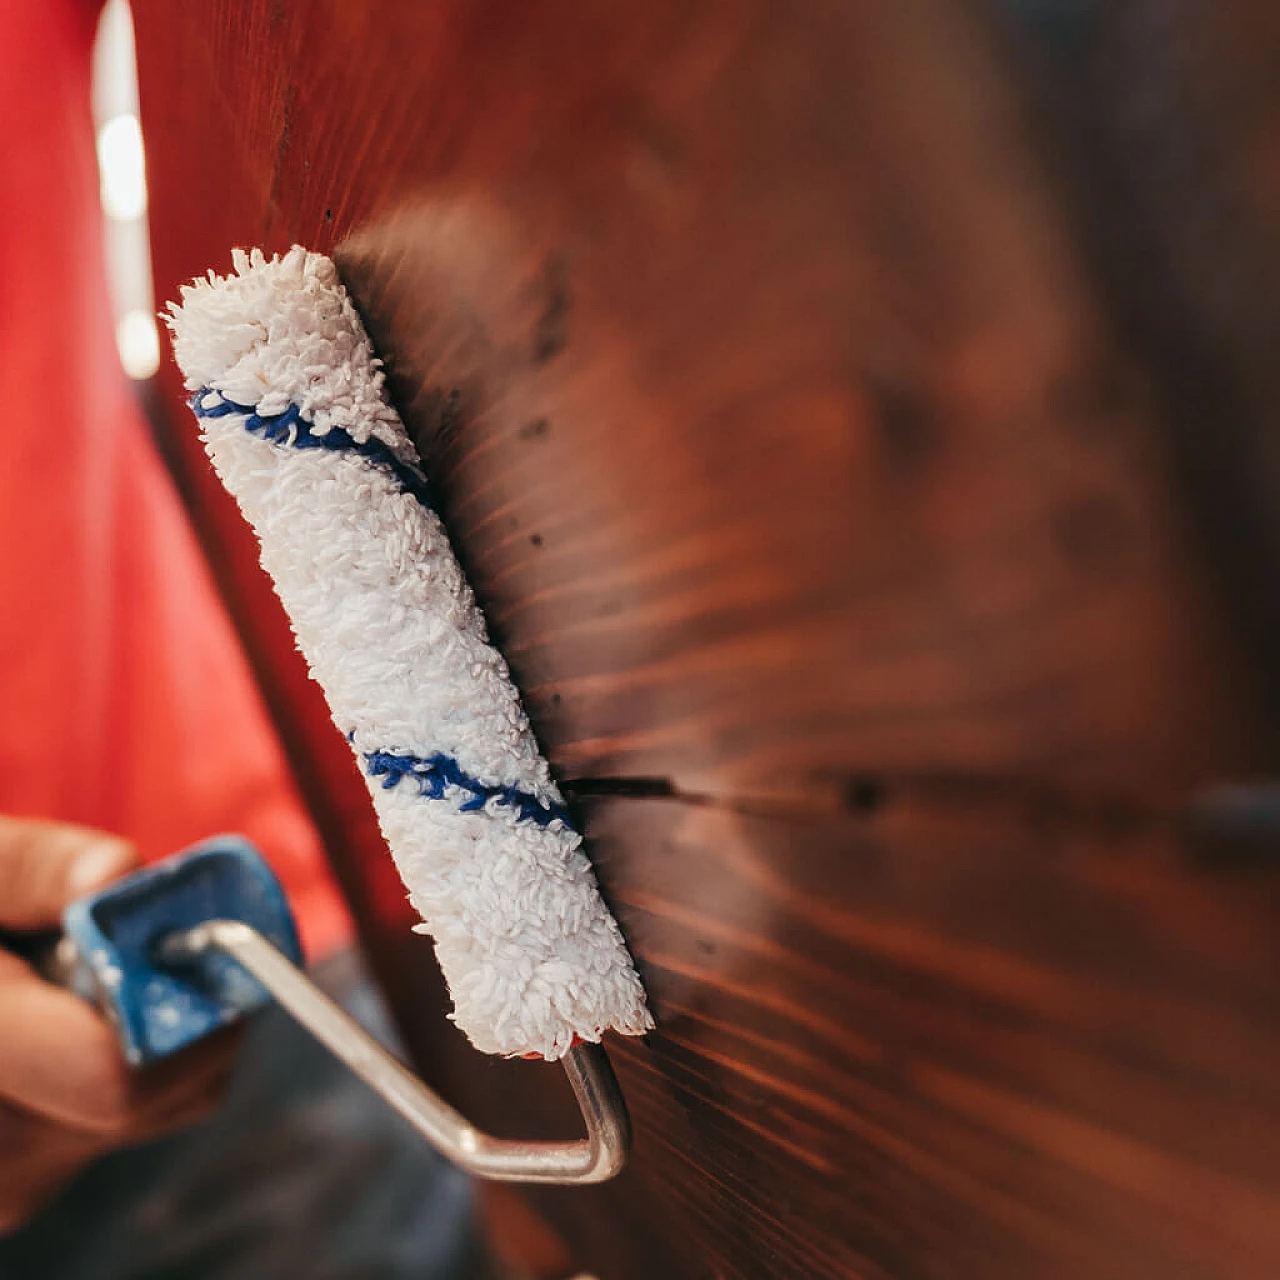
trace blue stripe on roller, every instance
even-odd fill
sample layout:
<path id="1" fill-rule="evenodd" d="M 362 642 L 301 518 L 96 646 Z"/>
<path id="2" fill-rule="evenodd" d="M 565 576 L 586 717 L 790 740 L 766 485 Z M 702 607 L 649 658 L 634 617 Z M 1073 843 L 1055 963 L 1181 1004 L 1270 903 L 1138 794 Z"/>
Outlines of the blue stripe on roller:
<path id="1" fill-rule="evenodd" d="M 429 509 L 432 505 L 426 478 L 418 468 L 402 460 L 382 441 L 374 436 L 360 443 L 346 429 L 335 427 L 320 435 L 302 415 L 297 405 L 291 404 L 279 414 L 259 415 L 253 406 L 240 404 L 207 387 L 193 395 L 189 405 L 199 419 L 213 419 L 233 415 L 243 417 L 245 429 L 275 444 L 298 449 L 318 448 L 354 454 L 391 473 L 404 489 Z M 451 787 L 467 793 L 467 799 L 459 806 L 461 811 L 482 811 L 491 800 L 514 811 L 517 820 L 546 828 L 557 821 L 572 829 L 569 813 L 563 805 L 547 804 L 517 786 L 489 785 L 463 771 L 457 761 L 441 752 L 425 758 L 405 754 L 378 751 L 363 753 L 369 776 L 383 779 L 383 789 L 392 789 L 407 777 L 416 781 L 421 796 L 440 800 Z"/>
<path id="2" fill-rule="evenodd" d="M 424 758 L 406 754 L 375 751 L 364 753 L 367 771 L 371 777 L 383 779 L 383 789 L 393 789 L 404 779 L 412 779 L 417 783 L 420 795 L 435 799 L 442 799 L 450 787 L 469 793 L 469 797 L 460 807 L 461 811 L 480 811 L 493 799 L 515 812 L 518 821 L 531 823 L 544 828 L 557 821 L 572 829 L 572 824 L 566 807 L 558 804 L 546 804 L 530 793 L 514 786 L 488 785 L 464 772 L 455 759 L 441 753 Z"/>
<path id="3" fill-rule="evenodd" d="M 298 406 L 291 404 L 280 414 L 259 415 L 253 406 L 236 403 L 214 390 L 204 387 L 191 398 L 190 407 L 199 419 L 211 419 L 234 415 L 243 417 L 246 430 L 276 444 L 299 449 L 321 449 L 357 455 L 375 466 L 392 474 L 402 489 L 428 508 L 433 508 L 427 479 L 419 468 L 401 459 L 385 442 L 374 436 L 359 442 L 344 428 L 334 427 L 323 433 L 317 433 L 313 425 L 303 417 Z M 205 404 L 209 397 L 216 397 L 216 403 Z"/>

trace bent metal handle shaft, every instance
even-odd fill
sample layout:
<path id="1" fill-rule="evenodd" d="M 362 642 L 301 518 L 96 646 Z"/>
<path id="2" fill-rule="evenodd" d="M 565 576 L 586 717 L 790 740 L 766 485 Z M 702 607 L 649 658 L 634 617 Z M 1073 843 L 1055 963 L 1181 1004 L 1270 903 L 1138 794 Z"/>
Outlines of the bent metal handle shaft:
<path id="1" fill-rule="evenodd" d="M 586 1125 L 587 1137 L 575 1141 L 547 1142 L 498 1139 L 477 1129 L 404 1066 L 256 930 L 238 920 L 212 920 L 164 939 L 157 952 L 162 963 L 178 967 L 212 948 L 228 954 L 263 983 L 290 1014 L 368 1084 L 442 1153 L 472 1175 L 486 1179 L 528 1183 L 585 1184 L 605 1181 L 621 1171 L 630 1145 L 630 1124 L 624 1100 L 604 1048 L 595 1044 L 577 1044 L 561 1059 Z"/>

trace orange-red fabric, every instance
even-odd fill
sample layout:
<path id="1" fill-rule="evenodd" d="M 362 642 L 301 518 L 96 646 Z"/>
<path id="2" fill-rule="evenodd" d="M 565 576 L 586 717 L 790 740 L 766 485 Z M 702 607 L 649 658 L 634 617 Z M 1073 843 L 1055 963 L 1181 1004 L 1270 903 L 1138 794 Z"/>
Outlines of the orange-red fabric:
<path id="1" fill-rule="evenodd" d="M 153 860 L 219 830 L 243 831 L 265 851 L 288 888 L 311 957 L 322 956 L 350 936 L 349 922 L 206 567 L 117 361 L 105 285 L 96 164 L 89 108 L 90 52 L 96 9 L 74 0 L 0 0 L 0 811 L 73 820 L 126 834 Z"/>

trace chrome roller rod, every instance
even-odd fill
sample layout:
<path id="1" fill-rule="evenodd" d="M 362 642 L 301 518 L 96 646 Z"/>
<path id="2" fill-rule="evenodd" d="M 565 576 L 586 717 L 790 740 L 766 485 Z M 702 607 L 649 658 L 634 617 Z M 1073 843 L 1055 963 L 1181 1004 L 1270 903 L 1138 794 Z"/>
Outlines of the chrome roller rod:
<path id="1" fill-rule="evenodd" d="M 266 986 L 283 1007 L 449 1159 L 476 1177 L 501 1181 L 584 1185 L 605 1181 L 621 1171 L 630 1146 L 630 1125 L 625 1102 L 605 1051 L 600 1045 L 586 1044 L 573 1047 L 562 1061 L 587 1128 L 586 1138 L 560 1142 L 500 1140 L 477 1129 L 403 1065 L 254 928 L 235 920 L 213 920 L 163 939 L 157 951 L 163 963 L 176 967 L 212 949 L 228 954 Z"/>

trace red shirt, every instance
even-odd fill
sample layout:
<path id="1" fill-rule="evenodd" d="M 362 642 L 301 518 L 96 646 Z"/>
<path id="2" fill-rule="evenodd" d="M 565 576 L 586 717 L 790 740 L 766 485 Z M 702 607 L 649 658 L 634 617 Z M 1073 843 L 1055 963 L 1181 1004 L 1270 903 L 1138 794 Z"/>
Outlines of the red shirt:
<path id="1" fill-rule="evenodd" d="M 67 819 L 125 834 L 152 860 L 217 831 L 241 831 L 261 847 L 286 884 L 311 956 L 331 950 L 349 936 L 349 921 L 206 566 L 118 362 L 105 283 L 97 173 L 89 105 L 90 50 L 97 11 L 73 0 L 0 0 L 0 812 Z"/>

